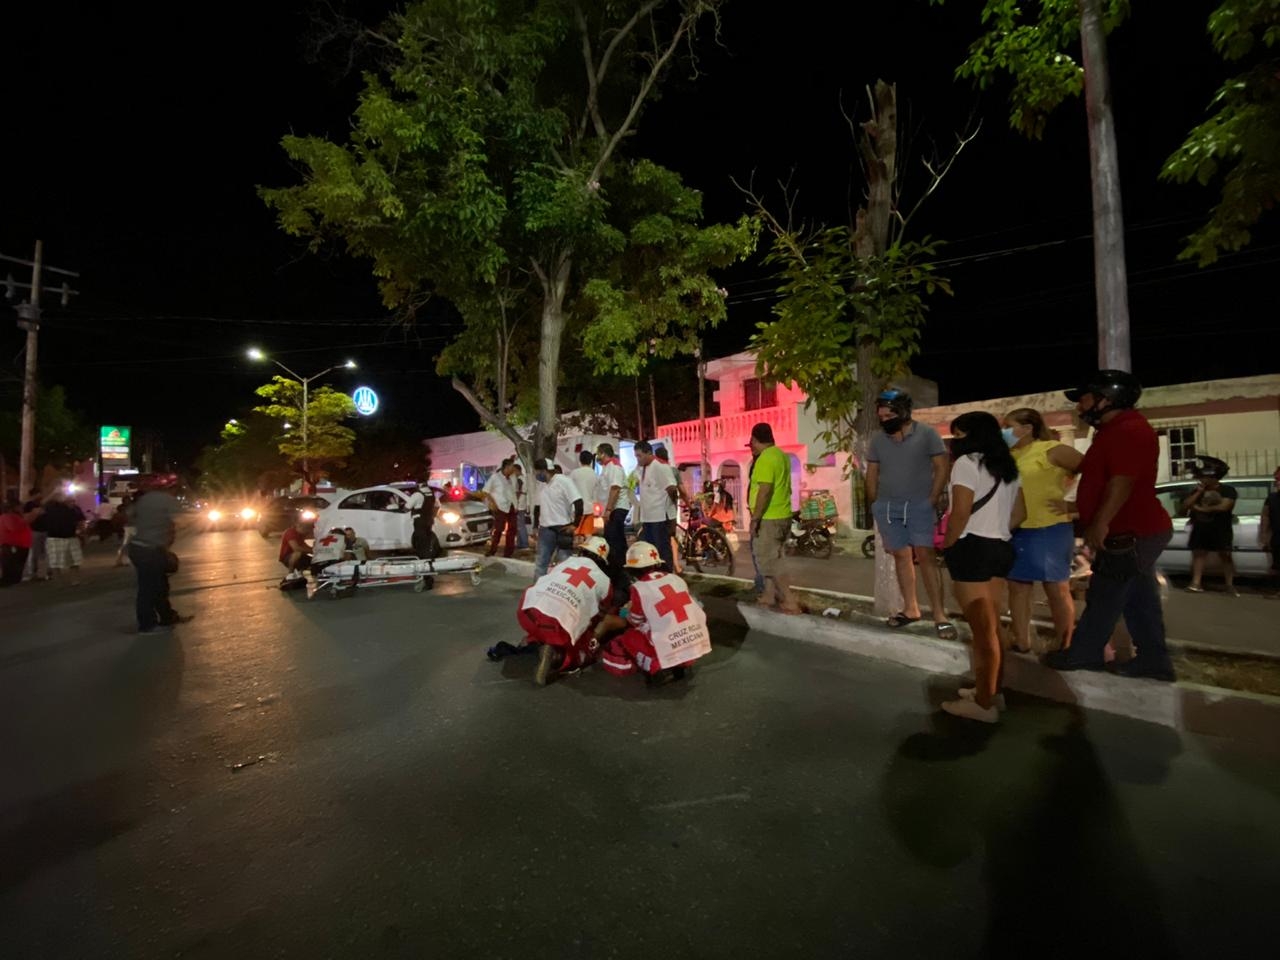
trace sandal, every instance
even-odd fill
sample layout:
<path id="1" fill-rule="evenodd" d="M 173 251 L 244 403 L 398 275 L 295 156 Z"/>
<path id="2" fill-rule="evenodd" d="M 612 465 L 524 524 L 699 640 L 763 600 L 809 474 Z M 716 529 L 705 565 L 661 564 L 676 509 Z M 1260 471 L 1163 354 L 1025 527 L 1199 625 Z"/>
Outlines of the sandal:
<path id="1" fill-rule="evenodd" d="M 944 621 L 935 623 L 935 630 L 939 639 L 946 640 L 958 640 L 958 632 L 955 626 L 949 621 Z"/>
<path id="2" fill-rule="evenodd" d="M 1187 592 L 1196 593 L 1204 593 L 1205 591 L 1203 587 L 1195 585 L 1189 585 L 1185 588 Z"/>
<path id="3" fill-rule="evenodd" d="M 903 611 L 895 614 L 886 620 L 886 625 L 892 628 L 899 628 L 919 621 L 921 617 L 909 617 Z"/>

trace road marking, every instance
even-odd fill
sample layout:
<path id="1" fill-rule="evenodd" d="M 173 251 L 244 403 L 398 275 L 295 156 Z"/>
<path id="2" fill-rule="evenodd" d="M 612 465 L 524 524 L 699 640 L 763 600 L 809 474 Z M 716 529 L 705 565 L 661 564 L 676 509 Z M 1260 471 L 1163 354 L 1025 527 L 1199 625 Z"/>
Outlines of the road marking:
<path id="1" fill-rule="evenodd" d="M 724 794 L 708 797 L 677 801 L 649 806 L 643 809 L 654 811 L 667 811 L 731 801 L 750 801 L 751 797 L 748 791 L 741 791 L 733 793 Z"/>

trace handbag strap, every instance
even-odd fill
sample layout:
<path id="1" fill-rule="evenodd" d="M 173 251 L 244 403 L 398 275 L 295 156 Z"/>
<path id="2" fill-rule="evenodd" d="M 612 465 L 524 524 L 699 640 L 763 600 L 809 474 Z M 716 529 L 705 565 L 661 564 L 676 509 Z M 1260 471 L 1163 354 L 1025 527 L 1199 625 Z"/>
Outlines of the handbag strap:
<path id="1" fill-rule="evenodd" d="M 974 515 L 990 501 L 997 491 L 1001 484 L 1001 480 L 993 478 L 994 480 L 993 486 L 980 498 L 975 502 L 971 508 L 970 516 Z"/>

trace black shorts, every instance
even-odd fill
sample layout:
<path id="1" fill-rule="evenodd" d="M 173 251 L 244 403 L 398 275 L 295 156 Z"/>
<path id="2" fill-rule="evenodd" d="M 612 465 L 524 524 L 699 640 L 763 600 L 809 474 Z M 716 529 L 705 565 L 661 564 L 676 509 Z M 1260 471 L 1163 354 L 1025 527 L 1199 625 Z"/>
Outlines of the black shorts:
<path id="1" fill-rule="evenodd" d="M 1213 552 L 1227 552 L 1232 550 L 1233 542 L 1233 527 L 1230 523 L 1206 522 L 1199 522 L 1190 524 L 1190 533 L 1188 539 L 1188 548 L 1192 550 L 1203 550 Z"/>
<path id="2" fill-rule="evenodd" d="M 1011 541 L 968 535 L 962 537 L 945 551 L 945 563 L 953 581 L 962 582 L 986 582 L 994 578 L 1005 578 L 1013 567 L 1015 556 L 1014 548 Z"/>

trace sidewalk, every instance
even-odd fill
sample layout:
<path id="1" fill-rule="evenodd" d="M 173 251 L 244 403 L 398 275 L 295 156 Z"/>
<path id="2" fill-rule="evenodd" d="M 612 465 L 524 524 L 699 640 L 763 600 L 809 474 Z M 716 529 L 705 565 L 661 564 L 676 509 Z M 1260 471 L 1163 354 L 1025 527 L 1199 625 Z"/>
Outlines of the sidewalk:
<path id="1" fill-rule="evenodd" d="M 1170 642 L 1187 646 L 1280 657 L 1280 601 L 1270 600 L 1255 592 L 1246 592 L 1238 598 L 1222 593 L 1220 584 L 1207 579 L 1208 593 L 1191 595 L 1184 590 L 1185 577 L 1171 581 L 1164 614 Z M 833 554 L 828 560 L 803 557 L 790 558 L 796 586 L 830 591 L 870 600 L 874 591 L 874 560 L 861 556 L 859 539 L 838 540 Z M 750 580 L 753 568 L 749 551 L 745 544 L 738 544 L 734 556 L 734 577 Z M 1032 614 L 1037 619 L 1049 619 L 1042 593 L 1037 593 L 1038 602 Z M 946 587 L 948 606 L 955 603 L 948 580 Z M 1247 581 L 1240 585 L 1244 591 L 1255 585 Z M 923 599 L 923 586 L 918 588 Z"/>

